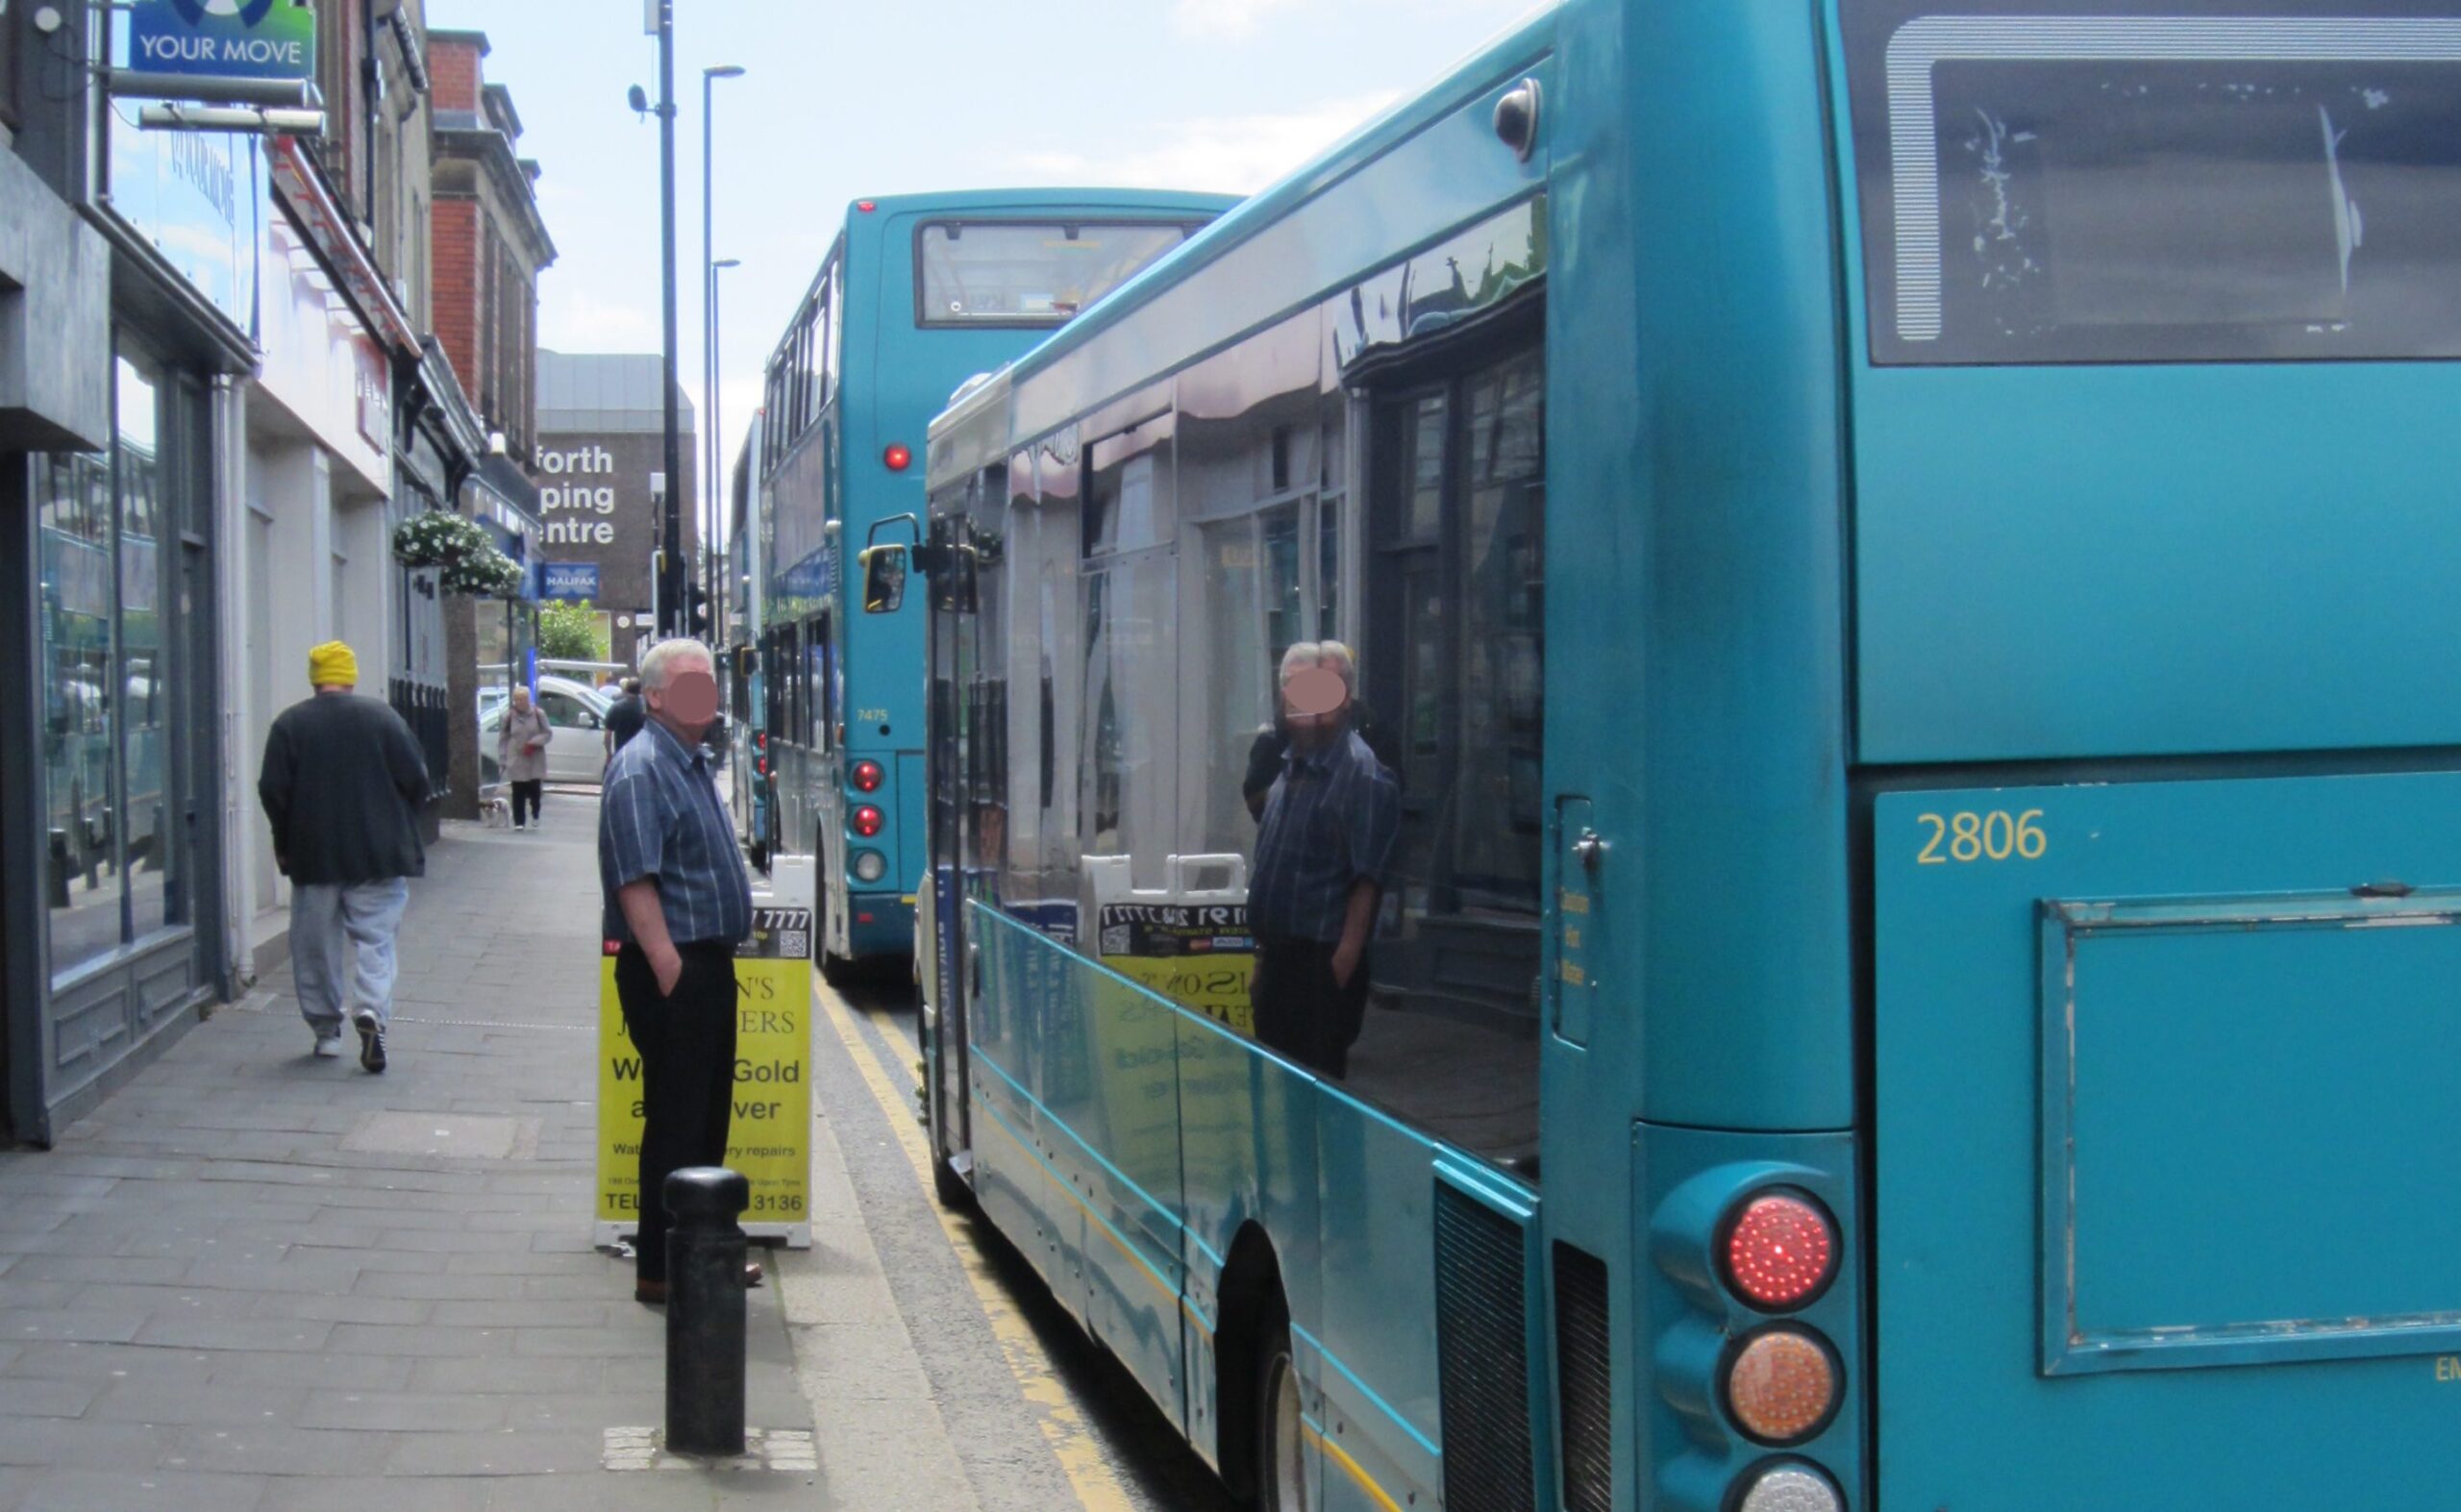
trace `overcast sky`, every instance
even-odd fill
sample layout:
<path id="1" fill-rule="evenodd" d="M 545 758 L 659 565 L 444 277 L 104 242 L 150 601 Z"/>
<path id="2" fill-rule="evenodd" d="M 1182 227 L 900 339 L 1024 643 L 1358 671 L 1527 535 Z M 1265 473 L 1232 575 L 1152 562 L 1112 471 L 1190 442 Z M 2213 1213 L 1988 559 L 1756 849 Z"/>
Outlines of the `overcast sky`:
<path id="1" fill-rule="evenodd" d="M 743 64 L 746 76 L 716 83 L 716 251 L 744 264 L 722 276 L 722 422 L 731 468 L 767 356 L 812 277 L 848 201 L 872 194 L 1046 184 L 1255 191 L 1533 10 L 1534 0 L 907 0 L 895 6 L 836 0 L 676 0 L 681 378 L 700 403 L 702 68 Z M 625 104 L 631 83 L 656 92 L 656 41 L 642 32 L 640 0 L 429 0 L 431 26 L 485 30 L 491 41 L 486 78 L 509 88 L 526 130 L 517 150 L 541 163 L 540 204 L 559 255 L 539 285 L 541 345 L 566 352 L 659 351 L 660 335 L 657 129 Z"/>

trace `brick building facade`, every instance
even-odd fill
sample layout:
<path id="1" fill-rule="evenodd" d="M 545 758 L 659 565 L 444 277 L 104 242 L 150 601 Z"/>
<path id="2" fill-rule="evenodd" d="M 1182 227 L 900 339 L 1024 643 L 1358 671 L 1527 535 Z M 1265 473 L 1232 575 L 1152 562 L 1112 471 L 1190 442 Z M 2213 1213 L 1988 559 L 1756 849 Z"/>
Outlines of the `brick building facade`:
<path id="1" fill-rule="evenodd" d="M 434 31 L 429 34 L 429 65 L 435 122 L 432 237 L 435 331 L 487 429 L 504 436 L 503 454 L 526 466 L 535 439 L 536 277 L 557 255 L 534 193 L 538 165 L 517 155 L 521 124 L 508 88 L 485 81 L 485 36 L 475 31 Z"/>
<path id="2" fill-rule="evenodd" d="M 536 492 L 525 475 L 536 448 L 536 278 L 557 255 L 534 192 L 539 167 L 517 151 L 522 125 L 508 88 L 485 80 L 486 37 L 481 32 L 437 30 L 428 33 L 427 64 L 434 112 L 433 203 L 430 213 L 432 309 L 435 336 L 480 419 L 492 456 L 477 476 L 533 515 Z M 518 664 L 534 637 L 533 607 L 457 598 L 446 608 L 450 782 L 449 816 L 476 817 L 480 783 L 478 697 L 483 663 Z M 535 536 L 521 545 L 534 555 Z M 492 670 L 491 682 L 511 674 Z"/>

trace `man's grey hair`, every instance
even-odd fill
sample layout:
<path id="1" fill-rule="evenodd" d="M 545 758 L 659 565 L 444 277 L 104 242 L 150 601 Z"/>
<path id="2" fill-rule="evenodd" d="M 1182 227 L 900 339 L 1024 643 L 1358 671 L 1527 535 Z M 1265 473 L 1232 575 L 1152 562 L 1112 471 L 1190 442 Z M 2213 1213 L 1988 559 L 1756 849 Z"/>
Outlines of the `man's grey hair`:
<path id="1" fill-rule="evenodd" d="M 1329 639 L 1319 642 L 1302 642 L 1291 645 L 1281 656 L 1279 672 L 1280 680 L 1285 683 L 1294 673 L 1320 665 L 1330 665 L 1341 678 L 1346 689 L 1355 697 L 1356 693 L 1356 670 L 1355 656 L 1343 642 Z"/>
<path id="2" fill-rule="evenodd" d="M 661 641 L 651 647 L 640 661 L 639 680 L 644 690 L 663 690 L 676 662 L 696 660 L 715 670 L 715 658 L 708 646 L 695 638 L 678 637 Z"/>

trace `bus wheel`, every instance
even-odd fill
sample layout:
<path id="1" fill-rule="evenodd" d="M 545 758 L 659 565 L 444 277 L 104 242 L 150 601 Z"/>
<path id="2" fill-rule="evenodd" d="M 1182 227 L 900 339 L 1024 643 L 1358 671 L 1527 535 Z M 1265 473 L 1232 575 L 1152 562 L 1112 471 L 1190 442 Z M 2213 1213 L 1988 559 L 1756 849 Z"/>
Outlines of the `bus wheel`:
<path id="1" fill-rule="evenodd" d="M 1299 1380 L 1294 1368 L 1286 1310 L 1278 1298 L 1260 1323 L 1255 1422 L 1256 1433 L 1255 1506 L 1257 1512 L 1305 1512 L 1309 1507 L 1302 1429 L 1302 1405 Z"/>
<path id="2" fill-rule="evenodd" d="M 937 1200 L 943 1207 L 954 1212 L 969 1211 L 974 1205 L 975 1196 L 973 1190 L 945 1158 L 935 1157 L 932 1162 L 933 1182 Z"/>

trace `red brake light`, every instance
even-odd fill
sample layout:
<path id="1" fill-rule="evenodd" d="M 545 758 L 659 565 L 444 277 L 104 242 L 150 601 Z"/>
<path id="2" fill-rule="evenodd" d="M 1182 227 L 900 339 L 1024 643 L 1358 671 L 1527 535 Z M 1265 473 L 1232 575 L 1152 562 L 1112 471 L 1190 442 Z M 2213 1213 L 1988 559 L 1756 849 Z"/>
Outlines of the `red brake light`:
<path id="1" fill-rule="evenodd" d="M 886 467 L 893 472 L 903 472 L 909 466 L 912 459 L 908 448 L 901 444 L 891 444 L 883 451 L 883 461 Z"/>
<path id="2" fill-rule="evenodd" d="M 869 200 L 860 200 L 856 203 L 857 211 L 863 213 L 872 213 L 876 209 L 876 202 Z"/>
<path id="3" fill-rule="evenodd" d="M 866 805 L 856 807 L 852 819 L 853 827 L 858 835 L 867 838 L 877 836 L 883 825 L 883 816 L 879 808 Z"/>
<path id="4" fill-rule="evenodd" d="M 1811 1200 L 1795 1192 L 1762 1191 L 1745 1199 L 1728 1222 L 1720 1256 L 1730 1287 L 1746 1300 L 1768 1311 L 1789 1310 L 1811 1301 L 1825 1288 L 1835 1271 L 1838 1245 L 1828 1215 Z"/>
<path id="5" fill-rule="evenodd" d="M 865 793 L 875 792 L 881 786 L 884 774 L 878 763 L 867 759 L 856 762 L 851 771 L 851 781 L 857 789 Z"/>

